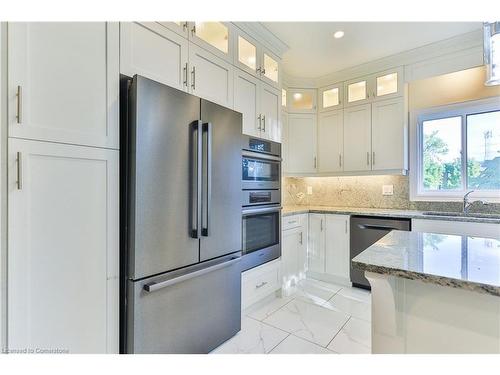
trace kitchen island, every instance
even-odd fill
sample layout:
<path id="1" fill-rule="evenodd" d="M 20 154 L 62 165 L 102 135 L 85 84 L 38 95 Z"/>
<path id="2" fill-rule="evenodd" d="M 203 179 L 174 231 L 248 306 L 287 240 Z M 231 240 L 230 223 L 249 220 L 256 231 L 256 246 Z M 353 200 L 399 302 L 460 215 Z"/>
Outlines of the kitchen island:
<path id="1" fill-rule="evenodd" d="M 500 353 L 500 239 L 418 232 L 393 231 L 353 259 L 353 267 L 363 270 L 372 287 L 372 353 Z"/>

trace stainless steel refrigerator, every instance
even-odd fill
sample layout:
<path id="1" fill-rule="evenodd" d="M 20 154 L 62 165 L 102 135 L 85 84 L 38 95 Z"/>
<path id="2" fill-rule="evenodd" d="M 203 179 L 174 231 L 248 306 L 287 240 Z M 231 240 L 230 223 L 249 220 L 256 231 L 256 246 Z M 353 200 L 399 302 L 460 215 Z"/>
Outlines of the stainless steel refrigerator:
<path id="1" fill-rule="evenodd" d="M 242 118 L 241 114 L 213 103 L 137 75 L 132 78 L 122 76 L 121 85 L 121 255 L 121 353 L 207 353 L 237 333 L 241 323 L 241 277 L 239 264 L 242 246 L 241 221 L 241 144 Z"/>

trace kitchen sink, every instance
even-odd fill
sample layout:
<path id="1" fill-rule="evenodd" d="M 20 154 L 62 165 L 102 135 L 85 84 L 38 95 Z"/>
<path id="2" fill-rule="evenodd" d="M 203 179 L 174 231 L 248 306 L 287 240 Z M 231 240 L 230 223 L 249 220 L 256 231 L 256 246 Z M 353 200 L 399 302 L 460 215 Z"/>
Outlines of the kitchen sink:
<path id="1" fill-rule="evenodd" d="M 475 213 L 471 213 L 465 214 L 461 212 L 448 212 L 432 211 L 422 212 L 423 215 L 432 216 L 454 217 L 468 217 L 485 218 L 496 219 L 500 219 L 500 215 L 491 214 Z"/>

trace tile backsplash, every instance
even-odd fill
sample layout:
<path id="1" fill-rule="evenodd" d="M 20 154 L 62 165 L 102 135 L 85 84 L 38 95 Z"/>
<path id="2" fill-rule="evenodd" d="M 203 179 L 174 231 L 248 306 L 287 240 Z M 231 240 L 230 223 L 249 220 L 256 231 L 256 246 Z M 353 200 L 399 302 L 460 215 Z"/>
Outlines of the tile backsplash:
<path id="1" fill-rule="evenodd" d="M 360 207 L 400 209 L 446 211 L 462 211 L 462 202 L 410 202 L 409 197 L 409 178 L 405 176 L 381 175 L 379 176 L 353 176 L 331 177 L 287 177 L 283 178 L 284 205 L 312 205 L 346 207 Z M 489 204 L 488 206 L 478 207 L 472 207 L 471 211 L 500 214 L 500 204 Z M 393 195 L 382 195 L 382 189 L 383 185 L 393 185 Z"/>

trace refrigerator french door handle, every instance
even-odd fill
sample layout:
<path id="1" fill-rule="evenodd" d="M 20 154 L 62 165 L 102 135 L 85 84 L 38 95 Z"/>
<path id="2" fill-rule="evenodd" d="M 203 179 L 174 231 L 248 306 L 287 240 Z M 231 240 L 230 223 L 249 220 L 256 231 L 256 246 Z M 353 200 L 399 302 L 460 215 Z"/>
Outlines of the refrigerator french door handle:
<path id="1" fill-rule="evenodd" d="M 191 205 L 191 238 L 200 238 L 201 218 L 201 211 L 202 189 L 201 190 L 202 180 L 202 124 L 199 120 L 192 123 L 192 153 L 191 157 L 192 159 L 192 172 Z"/>
<path id="2" fill-rule="evenodd" d="M 212 164 L 212 124 L 209 122 L 202 125 L 203 132 L 206 136 L 202 138 L 207 141 L 203 146 L 203 168 L 205 168 L 206 184 L 204 183 L 204 188 L 202 202 L 202 228 L 201 232 L 202 236 L 209 237 L 209 225 L 211 206 L 211 196 Z"/>
<path id="3" fill-rule="evenodd" d="M 241 257 L 237 257 L 226 261 L 192 272 L 187 273 L 182 275 L 162 282 L 146 284 L 143 288 L 146 292 L 153 292 L 179 283 L 193 278 L 198 277 L 211 272 L 230 266 L 241 261 Z"/>

